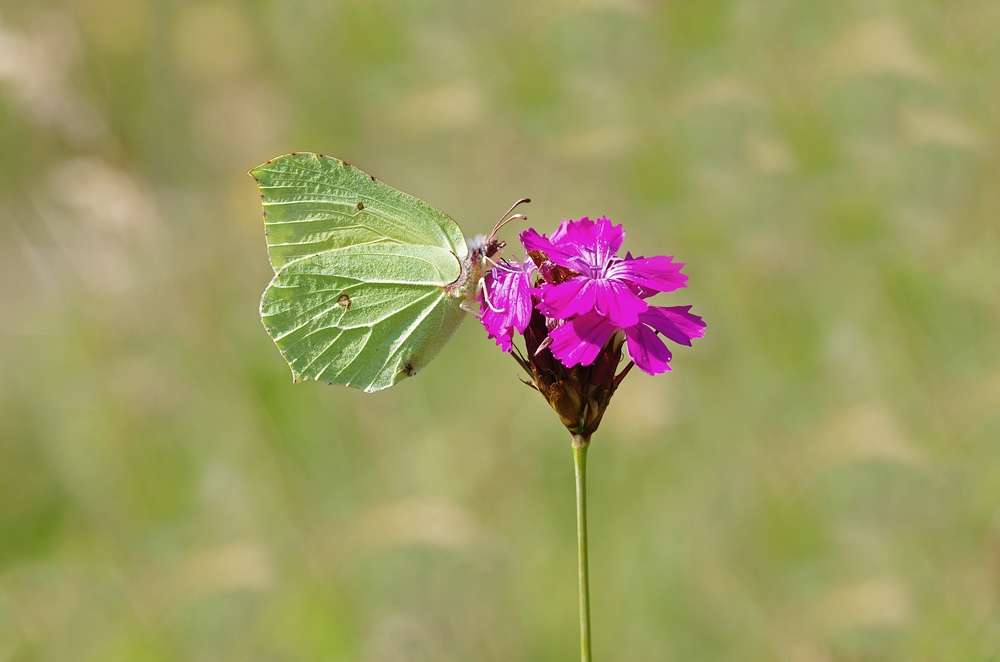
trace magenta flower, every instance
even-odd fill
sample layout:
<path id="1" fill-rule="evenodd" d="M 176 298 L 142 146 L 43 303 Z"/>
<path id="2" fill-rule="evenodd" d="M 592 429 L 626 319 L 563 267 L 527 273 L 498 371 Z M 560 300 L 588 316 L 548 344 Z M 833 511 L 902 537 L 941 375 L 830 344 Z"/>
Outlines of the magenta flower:
<path id="1" fill-rule="evenodd" d="M 617 255 L 625 239 L 624 229 L 604 219 L 565 220 L 549 238 L 530 228 L 519 237 L 529 256 L 522 263 L 499 263 L 487 276 L 480 298 L 482 323 L 503 350 L 511 353 L 532 377 L 531 384 L 545 395 L 570 429 L 594 431 L 608 401 L 627 369 L 615 375 L 624 347 L 635 366 L 652 375 L 669 371 L 672 354 L 663 339 L 690 346 L 693 339 L 704 335 L 705 323 L 686 306 L 653 306 L 647 301 L 651 296 L 685 287 L 688 277 L 680 272 L 683 266 L 667 256 L 639 257 Z M 513 344 L 514 332 L 524 337 L 527 357 Z"/>

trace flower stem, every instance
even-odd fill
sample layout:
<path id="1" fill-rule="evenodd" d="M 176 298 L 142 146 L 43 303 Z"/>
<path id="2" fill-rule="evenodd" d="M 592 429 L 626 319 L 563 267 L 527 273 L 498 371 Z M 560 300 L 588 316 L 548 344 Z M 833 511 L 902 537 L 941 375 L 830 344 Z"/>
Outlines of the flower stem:
<path id="1" fill-rule="evenodd" d="M 579 603 L 581 658 L 581 662 L 591 662 L 589 586 L 587 529 L 586 510 L 586 457 L 590 439 L 579 435 L 574 435 L 572 445 L 575 467 L 578 543 L 579 575 Z"/>

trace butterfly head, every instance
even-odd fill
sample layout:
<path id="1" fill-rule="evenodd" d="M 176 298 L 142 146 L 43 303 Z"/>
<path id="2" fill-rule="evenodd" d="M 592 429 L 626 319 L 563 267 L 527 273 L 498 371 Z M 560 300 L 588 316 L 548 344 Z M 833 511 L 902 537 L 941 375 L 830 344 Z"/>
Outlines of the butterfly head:
<path id="1" fill-rule="evenodd" d="M 497 263 L 493 258 L 499 255 L 506 246 L 506 242 L 497 238 L 497 234 L 502 227 L 511 221 L 516 219 L 527 220 L 523 214 L 512 214 L 513 210 L 521 204 L 530 202 L 530 199 L 520 199 L 502 217 L 495 226 L 489 236 L 480 234 L 473 237 L 466 238 L 469 254 L 468 261 L 462 264 L 462 277 L 448 288 L 455 296 L 464 297 L 469 307 L 465 309 L 472 313 L 477 303 L 479 293 L 484 281 L 484 275 Z"/>
<path id="2" fill-rule="evenodd" d="M 514 220 L 528 220 L 524 214 L 513 214 L 514 209 L 522 204 L 530 203 L 530 199 L 525 198 L 519 200 L 512 205 L 496 224 L 489 236 L 480 234 L 466 239 L 472 264 L 481 265 L 488 261 L 492 261 L 493 257 L 501 253 L 507 243 L 497 238 L 497 233 L 508 223 Z"/>
<path id="3" fill-rule="evenodd" d="M 506 247 L 506 242 L 492 237 L 487 243 L 485 250 L 485 257 L 490 258 L 500 253 Z"/>
<path id="4" fill-rule="evenodd" d="M 487 259 L 492 258 L 502 252 L 506 245 L 506 242 L 498 239 L 494 236 L 488 237 L 485 235 L 480 234 L 473 237 L 467 238 L 466 242 L 468 246 L 471 260 L 475 263 L 479 263 Z"/>

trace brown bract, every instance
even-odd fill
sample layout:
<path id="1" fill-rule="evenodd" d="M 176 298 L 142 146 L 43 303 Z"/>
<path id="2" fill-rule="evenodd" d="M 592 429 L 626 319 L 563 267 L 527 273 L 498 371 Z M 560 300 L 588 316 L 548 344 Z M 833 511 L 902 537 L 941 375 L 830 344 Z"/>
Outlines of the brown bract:
<path id="1" fill-rule="evenodd" d="M 553 356 L 548 346 L 549 328 L 545 317 L 535 308 L 524 334 L 526 355 L 522 356 L 516 350 L 510 353 L 531 378 L 527 383 L 543 395 L 571 434 L 586 440 L 596 431 L 618 385 L 630 369 L 631 364 L 617 375 L 625 339 L 620 330 L 611 337 L 592 364 L 588 366 L 579 365 L 569 368 Z M 538 266 L 549 273 L 549 282 L 557 284 L 577 275 L 571 270 L 552 264 L 541 251 L 528 253 Z"/>

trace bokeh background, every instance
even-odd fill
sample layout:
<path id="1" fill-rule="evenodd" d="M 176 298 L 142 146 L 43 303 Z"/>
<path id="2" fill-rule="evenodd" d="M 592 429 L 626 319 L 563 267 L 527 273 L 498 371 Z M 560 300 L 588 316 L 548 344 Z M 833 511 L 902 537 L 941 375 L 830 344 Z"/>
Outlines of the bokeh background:
<path id="1" fill-rule="evenodd" d="M 420 376 L 376 396 L 313 383 L 297 385 L 258 321 L 257 299 L 270 278 L 257 194 L 247 169 L 292 149 L 332 153 L 450 213 L 469 234 L 486 231 L 515 198 L 529 196 L 531 225 L 550 232 L 561 218 L 605 215 L 625 224 L 632 252 L 677 255 L 692 280 L 663 304 L 689 304 L 709 322 L 707 338 L 675 353 L 674 372 L 655 379 L 633 371 L 614 401 L 590 453 L 592 589 L 596 660 L 811 662 L 1000 660 L 1000 242 L 1000 3 L 983 0 L 477 0 L 2 0 L 0 21 L 0 661 L 567 661 L 578 659 L 572 463 L 567 433 L 472 320 Z"/>

